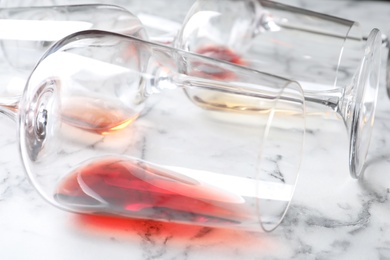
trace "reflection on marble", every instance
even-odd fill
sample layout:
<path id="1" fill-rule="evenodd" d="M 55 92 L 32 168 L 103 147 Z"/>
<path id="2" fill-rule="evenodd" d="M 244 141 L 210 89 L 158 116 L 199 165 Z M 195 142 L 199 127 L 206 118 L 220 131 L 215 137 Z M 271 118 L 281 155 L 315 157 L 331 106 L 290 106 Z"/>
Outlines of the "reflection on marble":
<path id="1" fill-rule="evenodd" d="M 348 141 L 342 121 L 334 116 L 326 117 L 312 116 L 308 117 L 308 132 L 305 150 L 305 158 L 302 166 L 300 179 L 292 205 L 282 225 L 272 233 L 258 233 L 187 226 L 149 221 L 91 217 L 64 212 L 49 205 L 37 194 L 28 181 L 23 169 L 18 153 L 18 143 L 13 122 L 0 117 L 0 213 L 0 259 L 390 259 L 390 204 L 389 200 L 390 186 L 390 135 L 386 135 L 390 128 L 390 104 L 384 88 L 384 77 L 382 77 L 376 121 L 364 179 L 359 181 L 351 179 L 348 172 Z M 390 27 L 388 21 L 390 14 L 390 3 L 370 1 L 311 1 L 307 0 L 291 1 L 283 0 L 286 2 L 359 21 L 365 30 L 375 27 L 390 35 Z M 159 5 L 159 13 L 169 14 L 172 9 L 171 4 Z M 142 1 L 131 1 L 128 8 L 140 3 Z M 145 12 L 146 8 L 137 7 L 137 11 Z"/>

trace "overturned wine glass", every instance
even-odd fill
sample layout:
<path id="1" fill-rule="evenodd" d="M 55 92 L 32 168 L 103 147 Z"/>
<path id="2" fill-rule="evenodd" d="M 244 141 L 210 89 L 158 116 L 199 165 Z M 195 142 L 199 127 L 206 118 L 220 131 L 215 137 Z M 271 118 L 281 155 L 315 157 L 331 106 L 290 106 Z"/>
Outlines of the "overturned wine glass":
<path id="1" fill-rule="evenodd" d="M 44 6 L 26 7 L 0 8 L 0 46 L 0 87 L 0 94 L 3 98 L 8 97 L 9 107 L 18 101 L 23 90 L 27 79 L 32 70 L 39 59 L 52 43 L 74 32 L 89 29 L 97 29 L 108 30 L 130 35 L 146 39 L 147 36 L 143 27 L 138 18 L 124 8 L 118 6 L 99 4 L 86 4 L 82 5 Z"/>
<path id="2" fill-rule="evenodd" d="M 380 64 L 380 52 L 382 41 L 379 30 L 373 29 L 366 40 L 362 38 L 359 25 L 355 22 L 270 1 L 260 0 L 222 1 L 197 0 L 189 11 L 174 43 L 177 48 L 224 60 L 244 66 L 298 80 L 304 90 L 308 110 L 313 108 L 317 111 L 329 111 L 329 108 L 338 113 L 344 121 L 349 137 L 349 168 L 352 177 L 357 178 L 362 175 L 365 159 L 368 151 L 374 119 L 378 88 Z M 199 106 L 214 109 L 227 102 L 238 106 L 247 100 L 234 99 L 222 92 L 204 90 L 198 92 L 186 90 L 189 97 Z"/>
<path id="3" fill-rule="evenodd" d="M 57 207 L 74 212 L 159 220 L 208 226 L 271 231 L 280 223 L 291 201 L 299 172 L 305 128 L 303 93 L 298 83 L 276 76 L 168 47 L 110 32 L 91 30 L 70 35 L 52 45 L 37 64 L 29 77 L 21 100 L 11 108 L 0 101 L 0 110 L 18 123 L 21 157 L 32 184 L 45 199 Z M 250 100 L 252 105 L 239 107 L 220 107 L 215 110 L 203 110 L 189 101 L 182 89 L 203 89 L 216 90 Z"/>

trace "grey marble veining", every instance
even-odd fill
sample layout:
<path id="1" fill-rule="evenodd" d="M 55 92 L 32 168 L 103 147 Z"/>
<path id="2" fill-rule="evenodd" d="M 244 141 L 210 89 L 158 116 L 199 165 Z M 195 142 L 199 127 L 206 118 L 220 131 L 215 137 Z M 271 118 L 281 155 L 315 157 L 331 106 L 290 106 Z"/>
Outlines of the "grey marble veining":
<path id="1" fill-rule="evenodd" d="M 308 132 L 300 178 L 290 210 L 280 227 L 272 233 L 260 233 L 187 226 L 140 220 L 121 220 L 113 222 L 108 218 L 96 218 L 68 213 L 51 206 L 40 197 L 30 184 L 24 172 L 19 155 L 15 124 L 6 118 L 0 118 L 0 231 L 0 259 L 189 259 L 327 259 L 390 259 L 390 134 L 390 102 L 386 96 L 383 77 L 381 82 L 376 120 L 364 178 L 358 181 L 351 179 L 348 172 L 348 140 L 344 125 L 335 115 L 325 119 L 314 115 L 307 118 Z M 359 21 L 365 31 L 375 26 L 390 36 L 390 3 L 371 1 L 317 1 L 302 0 L 284 2 Z M 168 4 L 161 6 L 161 13 L 168 15 L 172 9 Z M 137 11 L 147 9 L 137 5 Z M 141 1 L 132 1 L 133 6 Z"/>

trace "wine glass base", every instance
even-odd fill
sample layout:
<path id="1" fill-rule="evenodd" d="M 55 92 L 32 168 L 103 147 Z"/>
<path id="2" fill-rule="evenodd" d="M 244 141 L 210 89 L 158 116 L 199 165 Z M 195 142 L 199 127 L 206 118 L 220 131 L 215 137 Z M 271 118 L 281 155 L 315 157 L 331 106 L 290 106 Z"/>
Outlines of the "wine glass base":
<path id="1" fill-rule="evenodd" d="M 368 152 L 374 120 L 377 100 L 380 64 L 381 34 L 378 29 L 373 29 L 369 36 L 365 47 L 364 54 L 355 82 L 355 86 L 356 88 L 353 103 L 352 102 L 353 108 L 351 115 L 350 136 L 349 164 L 351 176 L 356 179 L 362 177 L 364 170 L 364 164 Z"/>

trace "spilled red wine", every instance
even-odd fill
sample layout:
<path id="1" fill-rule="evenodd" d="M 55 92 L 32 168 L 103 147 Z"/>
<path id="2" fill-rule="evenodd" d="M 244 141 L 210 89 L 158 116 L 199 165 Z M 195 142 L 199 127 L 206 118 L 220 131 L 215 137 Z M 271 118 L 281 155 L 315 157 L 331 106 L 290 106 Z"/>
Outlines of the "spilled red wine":
<path id="1" fill-rule="evenodd" d="M 259 104 L 259 99 L 257 98 L 225 92 L 217 90 L 197 88 L 187 88 L 185 91 L 190 100 L 198 106 L 208 110 L 229 111 L 242 113 L 263 111 L 264 109 Z M 226 61 L 238 65 L 248 65 L 243 58 L 232 50 L 224 46 L 212 45 L 206 45 L 195 50 L 196 53 L 216 59 Z M 229 69 L 229 70 L 211 65 L 202 65 L 199 62 L 199 66 L 194 66 L 195 74 L 205 78 L 208 78 L 227 81 L 228 80 L 234 81 L 236 79 L 236 75 L 234 71 Z"/>
<path id="2" fill-rule="evenodd" d="M 89 98 L 90 97 L 74 97 L 63 104 L 62 120 L 66 123 L 75 127 L 102 135 L 106 135 L 123 129 L 135 120 L 139 116 L 139 112 L 124 107 L 105 100 Z"/>
<path id="3" fill-rule="evenodd" d="M 226 47 L 220 46 L 214 45 L 216 46 L 209 45 L 211 46 L 206 46 L 196 49 L 196 53 L 209 57 L 216 59 L 225 61 L 239 65 L 245 65 L 245 63 L 241 56 L 237 54 L 232 50 Z"/>
<path id="4" fill-rule="evenodd" d="M 102 160 L 93 161 L 76 169 L 60 182 L 54 195 L 57 202 L 66 207 L 78 211 L 99 214 L 108 214 L 139 218 L 185 222 L 197 224 L 217 223 L 224 224 L 230 223 L 237 224 L 245 217 L 244 201 L 237 200 L 237 196 L 210 185 L 204 184 L 190 177 L 174 172 L 164 170 L 152 165 L 147 165 L 143 162 L 117 158 L 106 158 Z"/>
<path id="5" fill-rule="evenodd" d="M 191 75 L 198 76 L 208 79 L 225 80 L 233 80 L 237 77 L 234 71 L 230 69 L 225 69 L 223 63 L 216 65 L 201 61 L 194 61 L 191 65 L 192 71 L 189 72 Z M 239 65 L 245 65 L 245 62 L 241 58 L 241 57 L 231 50 L 225 47 L 219 46 L 206 46 L 195 50 L 196 53 L 219 60 L 225 61 Z"/>

